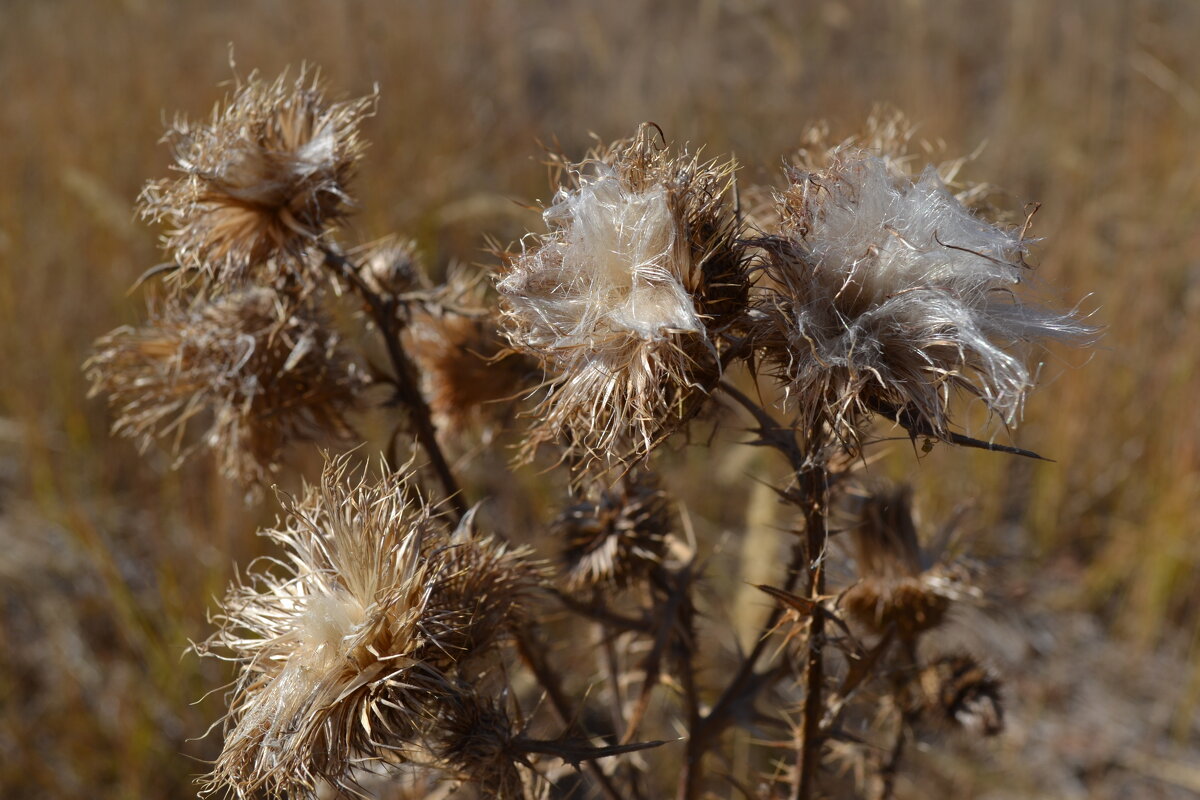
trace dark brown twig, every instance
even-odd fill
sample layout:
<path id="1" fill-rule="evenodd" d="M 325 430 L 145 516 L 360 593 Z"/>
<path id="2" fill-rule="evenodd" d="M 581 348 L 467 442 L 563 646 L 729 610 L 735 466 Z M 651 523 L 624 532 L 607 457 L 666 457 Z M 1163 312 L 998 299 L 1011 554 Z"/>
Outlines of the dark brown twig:
<path id="1" fill-rule="evenodd" d="M 321 249 L 326 264 L 350 284 L 367 305 L 383 339 L 395 373 L 395 384 L 400 400 L 408 410 L 417 438 L 430 460 L 431 465 L 457 518 L 462 519 L 469 508 L 439 444 L 430 409 L 418 385 L 417 372 L 401 344 L 394 309 L 390 303 L 385 301 L 362 280 L 355 265 L 344 256 L 328 245 L 322 244 Z"/>

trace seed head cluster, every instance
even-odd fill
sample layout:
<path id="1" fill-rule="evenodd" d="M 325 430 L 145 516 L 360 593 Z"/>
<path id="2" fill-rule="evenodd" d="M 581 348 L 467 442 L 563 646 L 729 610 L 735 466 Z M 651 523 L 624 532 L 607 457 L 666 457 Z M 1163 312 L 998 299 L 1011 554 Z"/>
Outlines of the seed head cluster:
<path id="1" fill-rule="evenodd" d="M 113 432 L 136 440 L 144 450 L 157 437 L 171 440 L 173 452 L 181 460 L 202 444 L 216 452 L 224 473 L 241 484 L 261 483 L 278 469 L 284 448 L 290 441 L 347 437 L 352 433 L 344 414 L 356 405 L 366 381 L 352 359 L 340 349 L 340 339 L 311 304 L 292 305 L 285 296 L 265 287 L 233 291 L 208 302 L 169 299 L 153 310 L 146 326 L 120 328 L 97 341 L 95 354 L 85 364 L 92 395 L 104 394 L 116 416 Z M 194 444 L 185 444 L 186 434 L 193 425 L 204 431 Z"/>
<path id="2" fill-rule="evenodd" d="M 364 145 L 357 134 L 360 121 L 373 110 L 373 97 L 333 103 L 327 101 L 318 78 L 303 71 L 294 81 L 282 76 L 269 84 L 254 74 L 237 88 L 231 99 L 215 108 L 208 124 L 177 120 L 165 136 L 174 149 L 175 166 L 182 176 L 150 183 L 139 198 L 143 217 L 166 223 L 165 246 L 184 271 L 200 271 L 208 281 L 240 281 L 254 274 L 278 277 L 304 267 L 306 249 L 344 216 L 353 204 L 348 187 Z"/>
<path id="3" fill-rule="evenodd" d="M 439 749 L 453 732 L 442 729 L 464 703 L 462 687 L 483 680 L 490 659 L 485 657 L 519 621 L 543 576 L 525 549 L 511 549 L 465 524 L 452 531 L 415 497 L 407 473 L 385 473 L 377 480 L 351 473 L 346 458 L 327 463 L 321 482 L 296 499 L 284 498 L 284 520 L 262 533 L 286 550 L 286 560 L 270 560 L 231 587 L 217 619 L 221 628 L 201 650 L 224 652 L 241 666 L 227 722 L 224 748 L 207 782 L 208 790 L 229 789 L 240 797 L 309 797 L 320 779 L 346 787 L 357 767 L 403 761 Z"/>
<path id="4" fill-rule="evenodd" d="M 733 163 L 702 162 L 687 153 L 675 155 L 657 142 L 650 127 L 644 127 L 635 138 L 598 151 L 582 163 L 563 165 L 563 184 L 543 218 L 550 230 L 509 255 L 499 285 L 506 334 L 514 347 L 540 359 L 552 387 L 539 412 L 531 446 L 566 434 L 573 448 L 584 456 L 610 461 L 625 451 L 645 452 L 687 412 L 690 399 L 710 386 L 719 372 L 713 333 L 741 310 L 746 291 L 744 260 L 728 198 Z"/>

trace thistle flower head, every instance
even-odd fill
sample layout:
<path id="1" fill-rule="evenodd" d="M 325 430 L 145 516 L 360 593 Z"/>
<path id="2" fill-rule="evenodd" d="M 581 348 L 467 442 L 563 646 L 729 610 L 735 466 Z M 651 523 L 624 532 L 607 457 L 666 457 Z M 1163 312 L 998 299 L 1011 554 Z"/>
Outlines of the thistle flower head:
<path id="1" fill-rule="evenodd" d="M 851 498 L 854 507 L 849 525 L 860 580 L 843 594 L 841 604 L 858 622 L 879 633 L 894 630 L 902 639 L 911 640 L 921 633 L 941 625 L 953 602 L 976 596 L 979 591 L 972 586 L 970 571 L 962 564 L 934 557 L 920 546 L 914 521 L 909 488 L 876 484 L 866 486 Z"/>
<path id="2" fill-rule="evenodd" d="M 305 250 L 346 214 L 352 202 L 348 186 L 363 148 L 357 132 L 360 121 L 373 108 L 373 97 L 337 103 L 327 102 L 318 78 L 302 71 L 294 81 L 282 76 L 270 84 L 253 74 L 237 88 L 232 98 L 217 106 L 207 124 L 176 120 L 165 137 L 173 144 L 176 168 L 182 176 L 149 183 L 139 199 L 143 216 L 166 224 L 165 245 L 184 270 L 201 270 L 209 282 L 243 280 L 251 271 L 284 272 L 303 266 Z"/>
<path id="3" fill-rule="evenodd" d="M 405 473 L 385 473 L 378 481 L 351 474 L 345 458 L 328 463 L 319 485 L 308 487 L 300 499 L 284 498 L 285 517 L 277 527 L 263 532 L 287 551 L 286 559 L 273 560 L 230 588 L 218 619 L 222 627 L 201 650 L 222 649 L 241 665 L 227 722 L 224 748 L 206 784 L 210 791 L 227 787 L 239 796 L 309 797 L 320 778 L 343 786 L 363 764 L 403 760 L 428 742 L 430 728 L 457 696 L 457 682 L 480 678 L 475 666 L 520 617 L 522 605 L 540 578 L 524 550 L 511 550 L 464 528 L 454 533 L 417 500 Z"/>
<path id="4" fill-rule="evenodd" d="M 438 721 L 436 752 L 440 764 L 453 775 L 476 786 L 481 797 L 497 800 L 524 800 L 534 794 L 530 789 L 530 777 L 518 767 L 527 761 L 520 748 L 514 745 L 517 734 L 515 725 L 501 706 L 472 692 L 463 692 L 443 704 L 442 714 Z"/>
<path id="5" fill-rule="evenodd" d="M 658 144 L 647 125 L 635 137 L 600 151 L 582 163 L 564 165 L 564 184 L 543 216 L 550 230 L 507 256 L 505 271 L 499 282 L 506 333 L 515 348 L 540 358 L 553 387 L 540 410 L 541 423 L 533 433 L 531 447 L 566 433 L 576 450 L 610 460 L 618 450 L 647 451 L 686 411 L 689 401 L 716 378 L 715 333 L 745 311 L 746 277 L 736 224 L 726 201 L 734 164 L 702 163 L 686 153 L 677 156 Z"/>
<path id="6" fill-rule="evenodd" d="M 351 432 L 344 415 L 356 402 L 365 380 L 350 359 L 339 349 L 339 338 L 311 305 L 290 306 L 283 296 L 267 288 L 252 288 L 224 294 L 208 302 L 189 303 L 177 298 L 152 309 L 149 324 L 139 328 L 122 327 L 97 341 L 94 354 L 85 364 L 92 395 L 105 394 L 116 416 L 113 432 L 135 439 L 144 450 L 155 438 L 169 437 L 180 461 L 202 443 L 215 451 L 225 474 L 244 484 L 260 482 L 278 468 L 283 449 L 288 442 L 330 436 L 344 438 Z M 199 442 L 185 445 L 189 426 L 204 428 Z"/>
<path id="7" fill-rule="evenodd" d="M 1006 424 L 1016 424 L 1033 378 L 1022 357 L 1028 344 L 1049 339 L 1080 339 L 1091 331 L 1071 316 L 1045 312 L 1018 300 L 1013 291 L 1029 270 L 1022 260 L 1027 248 L 1021 232 L 997 227 L 973 215 L 949 192 L 932 166 L 914 183 L 879 157 L 848 149 L 837 154 L 828 168 L 817 172 L 793 171 L 789 188 L 781 197 L 782 235 L 765 239 L 767 271 L 775 287 L 762 307 L 761 343 L 808 421 L 828 421 L 852 440 L 861 416 L 869 411 L 908 421 L 910 431 L 948 439 L 951 397 L 957 389 L 979 398 Z"/>
<path id="8" fill-rule="evenodd" d="M 602 491 L 596 502 L 585 501 L 568 508 L 555 522 L 556 533 L 564 542 L 568 585 L 574 589 L 600 585 L 624 585 L 660 563 L 665 553 L 670 525 L 670 507 L 668 498 L 651 473 L 626 476 L 619 489 Z"/>

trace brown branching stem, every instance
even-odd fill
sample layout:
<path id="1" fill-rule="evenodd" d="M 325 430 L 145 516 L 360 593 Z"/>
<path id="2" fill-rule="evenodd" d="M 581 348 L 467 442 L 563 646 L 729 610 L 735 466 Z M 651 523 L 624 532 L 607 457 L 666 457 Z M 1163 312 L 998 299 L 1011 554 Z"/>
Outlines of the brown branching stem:
<path id="1" fill-rule="evenodd" d="M 429 407 L 418 385 L 416 369 L 401 345 L 394 306 L 382 298 L 363 281 L 355 265 L 343 255 L 327 245 L 321 247 L 326 264 L 351 285 L 368 307 L 375 323 L 381 334 L 396 376 L 396 385 L 400 401 L 407 407 L 418 440 L 425 451 L 457 520 L 466 517 L 468 506 L 439 443 Z M 575 726 L 576 716 L 563 689 L 561 680 L 544 658 L 530 631 L 522 630 L 515 635 L 518 652 L 545 692 L 563 725 Z M 608 800 L 622 800 L 622 796 L 602 769 L 591 760 L 585 760 L 583 765 L 600 787 Z M 641 749 L 635 746 L 628 749 Z"/>
<path id="2" fill-rule="evenodd" d="M 355 265 L 343 255 L 328 245 L 322 245 L 321 249 L 326 265 L 347 281 L 366 304 L 382 337 L 395 373 L 396 387 L 400 400 L 408 411 L 416 437 L 428 456 L 432 468 L 456 517 L 460 519 L 466 515 L 468 507 L 438 441 L 436 430 L 429 407 L 419 387 L 416 370 L 400 342 L 398 325 L 392 304 L 382 298 L 363 281 Z"/>

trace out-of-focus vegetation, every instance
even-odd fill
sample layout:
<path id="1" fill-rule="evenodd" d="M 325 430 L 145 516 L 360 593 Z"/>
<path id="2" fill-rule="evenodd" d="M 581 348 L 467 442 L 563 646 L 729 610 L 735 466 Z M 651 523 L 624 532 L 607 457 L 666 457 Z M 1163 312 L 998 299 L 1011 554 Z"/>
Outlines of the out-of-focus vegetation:
<path id="1" fill-rule="evenodd" d="M 895 470 L 912 475 L 929 519 L 945 518 L 964 497 L 976 498 L 968 524 L 978 553 L 1008 562 L 1006 574 L 1044 610 L 1091 614 L 1075 681 L 1114 664 L 1102 647 L 1177 654 L 1156 692 L 1166 709 L 1141 734 L 1195 744 L 1200 670 L 1179 668 L 1200 637 L 1193 609 L 1200 600 L 1200 416 L 1194 410 L 1200 387 L 1200 134 L 1200 6 L 1166 0 L 936 3 L 928 0 L 779 3 L 727 0 L 684 3 L 482 0 L 442 2 L 16 2 L 0 5 L 0 557 L 0 793 L 14 797 L 175 797 L 215 753 L 214 737 L 193 742 L 222 711 L 219 697 L 191 705 L 231 676 L 183 652 L 189 640 L 206 637 L 209 601 L 262 545 L 250 535 L 272 506 L 250 506 L 201 458 L 175 473 L 162 453 L 141 458 L 127 442 L 110 438 L 104 403 L 88 400 L 80 367 L 95 337 L 144 313 L 128 286 L 160 257 L 153 231 L 133 219 L 133 201 L 146 178 L 163 175 L 169 155 L 155 144 L 169 112 L 203 116 L 217 98 L 212 86 L 251 68 L 270 76 L 305 61 L 319 65 L 335 89 L 353 97 L 381 87 L 379 112 L 362 131 L 371 145 L 357 187 L 364 211 L 352 224 L 363 240 L 395 231 L 416 238 L 437 261 L 486 261 L 484 235 L 509 242 L 540 223 L 519 201 L 548 195 L 539 139 L 579 157 L 595 135 L 609 141 L 652 119 L 675 140 L 738 156 L 743 184 L 770 182 L 810 121 L 827 118 L 835 132 L 853 133 L 879 101 L 896 106 L 920 123 L 919 135 L 959 155 L 987 143 L 968 171 L 1002 188 L 1005 205 L 1039 201 L 1036 281 L 1090 310 L 1107 331 L 1087 365 L 1075 355 L 1048 358 L 1015 440 L 1056 460 L 1046 464 L 938 447 L 919 467 L 906 441 L 895 447 Z M 688 500 L 699 523 L 736 532 L 774 525 L 767 512 L 738 497 Z M 746 460 L 692 468 L 699 478 L 756 471 Z M 1046 715 L 1070 710 L 1045 692 Z M 1145 759 L 1114 768 L 1156 772 Z"/>

